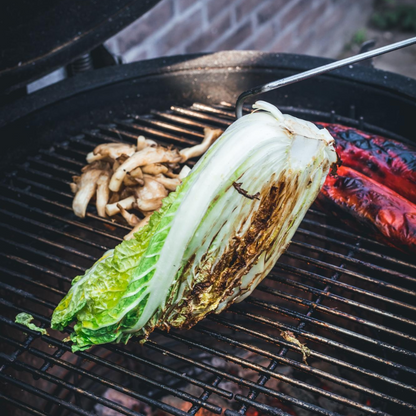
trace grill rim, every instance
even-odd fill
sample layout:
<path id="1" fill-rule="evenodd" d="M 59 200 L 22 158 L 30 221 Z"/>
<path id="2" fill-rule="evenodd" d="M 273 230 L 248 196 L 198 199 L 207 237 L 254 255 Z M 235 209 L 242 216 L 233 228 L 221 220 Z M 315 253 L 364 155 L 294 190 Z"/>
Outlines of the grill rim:
<path id="1" fill-rule="evenodd" d="M 203 53 L 156 58 L 112 67 L 103 68 L 79 74 L 75 77 L 68 78 L 20 99 L 10 104 L 0 108 L 0 128 L 60 101 L 76 95 L 113 84 L 149 77 L 156 75 L 179 73 L 183 71 L 207 71 L 232 67 L 241 71 L 265 68 L 278 69 L 299 72 L 334 62 L 333 59 L 295 54 L 262 52 L 258 51 L 223 51 L 212 53 Z M 315 78 L 337 78 L 358 83 L 400 95 L 405 99 L 416 100 L 416 80 L 408 77 L 377 69 L 357 64 L 352 66 L 354 71 L 347 67 L 335 70 Z M 243 91 L 235 91 L 236 97 Z"/>

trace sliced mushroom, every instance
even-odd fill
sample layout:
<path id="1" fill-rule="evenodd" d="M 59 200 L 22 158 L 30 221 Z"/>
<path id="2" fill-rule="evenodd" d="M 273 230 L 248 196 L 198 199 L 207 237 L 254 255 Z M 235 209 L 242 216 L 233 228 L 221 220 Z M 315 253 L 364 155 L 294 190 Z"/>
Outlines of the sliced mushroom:
<path id="1" fill-rule="evenodd" d="M 102 217 L 106 217 L 106 213 L 105 208 L 108 203 L 110 195 L 110 191 L 108 187 L 111 175 L 110 171 L 108 170 L 100 175 L 97 181 L 96 205 L 98 215 Z"/>
<path id="2" fill-rule="evenodd" d="M 175 191 L 177 187 L 181 184 L 181 180 L 178 178 L 168 178 L 162 174 L 161 174 L 154 176 L 154 179 L 164 186 L 168 191 Z M 146 177 L 148 175 L 145 175 L 145 179 Z"/>
<path id="3" fill-rule="evenodd" d="M 147 147 L 155 147 L 159 145 L 154 141 L 150 139 L 146 139 L 144 136 L 140 135 L 137 139 L 137 151 L 139 151 Z"/>
<path id="4" fill-rule="evenodd" d="M 119 192 L 119 200 L 122 200 L 127 198 L 132 195 L 135 195 L 135 188 L 137 188 L 137 186 L 133 187 L 126 187 Z"/>
<path id="5" fill-rule="evenodd" d="M 206 152 L 211 145 L 220 137 L 223 132 L 221 129 L 214 129 L 207 127 L 204 130 L 204 138 L 201 144 L 188 148 L 182 149 L 180 152 L 182 158 L 181 161 L 183 163 L 187 161 L 188 159 L 199 156 Z"/>
<path id="6" fill-rule="evenodd" d="M 144 200 L 158 198 L 163 198 L 167 196 L 168 192 L 166 188 L 159 182 L 153 177 L 149 175 L 144 175 L 144 181 L 145 183 L 143 187 L 134 188 L 136 198 L 139 200 Z"/>
<path id="7" fill-rule="evenodd" d="M 149 215 L 145 216 L 139 223 L 135 225 L 133 229 L 125 236 L 124 237 L 125 240 L 129 240 L 133 238 L 135 233 L 137 232 L 149 222 L 151 215 L 150 213 Z"/>
<path id="8" fill-rule="evenodd" d="M 117 204 L 118 210 L 119 208 L 120 213 L 130 226 L 134 226 L 137 225 L 140 221 L 140 219 L 134 214 L 128 212 L 121 204 Z"/>
<path id="9" fill-rule="evenodd" d="M 73 176 L 72 179 L 73 179 L 73 183 L 70 183 L 70 188 L 73 193 L 76 193 L 78 189 L 78 185 L 80 180 L 80 176 Z"/>
<path id="10" fill-rule="evenodd" d="M 130 175 L 130 173 L 127 173 L 123 180 L 123 184 L 127 187 L 140 185 L 140 186 L 144 184 L 144 180 L 140 178 L 136 178 Z"/>
<path id="11" fill-rule="evenodd" d="M 177 178 L 178 176 L 178 174 L 171 172 L 173 171 L 169 168 L 167 172 L 164 173 L 164 175 L 170 178 Z"/>
<path id="12" fill-rule="evenodd" d="M 175 163 L 180 160 L 180 156 L 177 150 L 168 150 L 161 147 L 147 147 L 144 149 L 137 152 L 129 158 L 116 170 L 111 179 L 109 187 L 111 191 L 118 192 L 127 173 L 139 167 L 153 163 L 162 163 L 164 162 Z"/>
<path id="13" fill-rule="evenodd" d="M 135 209 L 136 208 L 143 212 L 155 211 L 161 208 L 163 199 L 163 197 L 159 198 L 143 199 L 138 199 L 135 205 Z"/>
<path id="14" fill-rule="evenodd" d="M 153 163 L 142 167 L 142 172 L 146 174 L 155 175 L 167 173 L 169 169 L 164 165 L 159 163 Z"/>
<path id="15" fill-rule="evenodd" d="M 121 200 L 115 203 L 106 205 L 105 210 L 108 216 L 113 216 L 119 213 L 120 212 L 119 205 L 123 207 L 124 209 L 128 210 L 132 208 L 135 204 L 136 200 L 135 196 L 132 195 L 127 198 Z"/>
<path id="16" fill-rule="evenodd" d="M 91 152 L 87 156 L 87 162 L 89 163 L 106 158 L 115 159 L 119 158 L 122 154 L 129 156 L 133 155 L 136 151 L 136 146 L 131 144 L 119 143 L 106 143 L 98 146 Z"/>
<path id="17" fill-rule="evenodd" d="M 90 200 L 94 196 L 97 186 L 97 182 L 102 174 L 109 170 L 109 166 L 108 163 L 99 162 L 95 162 L 92 164 L 87 166 L 82 169 L 83 173 L 81 176 L 77 185 L 77 191 L 73 201 L 72 207 L 75 214 L 83 219 L 85 216 L 87 206 Z"/>
<path id="18" fill-rule="evenodd" d="M 112 193 L 108 202 L 108 204 L 112 204 L 117 202 L 121 199 L 124 199 L 120 197 L 120 193 Z"/>
<path id="19" fill-rule="evenodd" d="M 133 169 L 130 173 L 131 176 L 135 178 L 139 178 L 139 179 L 143 178 L 143 173 L 141 168 L 140 167 L 136 167 L 138 168 Z"/>

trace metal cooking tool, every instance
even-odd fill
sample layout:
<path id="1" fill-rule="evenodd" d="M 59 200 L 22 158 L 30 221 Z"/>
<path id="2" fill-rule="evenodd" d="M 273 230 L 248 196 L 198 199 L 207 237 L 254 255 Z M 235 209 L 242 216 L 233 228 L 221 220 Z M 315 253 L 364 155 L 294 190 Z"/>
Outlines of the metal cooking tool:
<path id="1" fill-rule="evenodd" d="M 377 56 L 415 44 L 416 44 L 416 37 L 414 37 L 398 42 L 347 58 L 316 68 L 288 77 L 271 82 L 267 84 L 261 85 L 244 92 L 238 97 L 236 104 L 236 117 L 241 118 L 242 114 L 243 103 L 248 97 L 257 95 L 300 81 L 349 65 Z"/>

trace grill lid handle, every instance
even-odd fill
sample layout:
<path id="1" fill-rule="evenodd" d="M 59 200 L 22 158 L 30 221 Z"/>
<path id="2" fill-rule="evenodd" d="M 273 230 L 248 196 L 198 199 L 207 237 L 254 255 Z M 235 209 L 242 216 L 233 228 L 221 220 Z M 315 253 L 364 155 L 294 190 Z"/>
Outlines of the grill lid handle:
<path id="1" fill-rule="evenodd" d="M 374 50 L 362 53 L 315 68 L 298 74 L 274 81 L 267 84 L 261 85 L 244 92 L 238 97 L 236 104 L 236 117 L 239 118 L 242 116 L 243 105 L 248 97 L 254 96 L 288 85 L 322 74 L 327 72 L 371 58 L 403 48 L 411 45 L 416 44 L 416 37 L 414 37 L 378 48 Z"/>

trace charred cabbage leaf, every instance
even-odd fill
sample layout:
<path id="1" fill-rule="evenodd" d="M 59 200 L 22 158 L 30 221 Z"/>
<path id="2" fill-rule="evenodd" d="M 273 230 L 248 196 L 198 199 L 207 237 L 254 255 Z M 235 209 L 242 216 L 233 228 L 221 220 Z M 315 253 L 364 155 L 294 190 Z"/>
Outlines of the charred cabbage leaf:
<path id="1" fill-rule="evenodd" d="M 74 331 L 71 335 L 74 351 L 88 349 L 91 345 L 112 342 L 127 342 L 133 335 L 145 340 L 155 328 L 189 328 L 209 313 L 217 313 L 248 296 L 271 269 L 286 248 L 309 207 L 319 192 L 330 169 L 337 161 L 332 138 L 325 129 L 320 130 L 311 123 L 283 114 L 273 105 L 258 101 L 253 107 L 258 110 L 235 121 L 199 161 L 179 188 L 165 199 L 162 208 L 153 214 L 149 223 L 135 234 L 135 238 L 123 242 L 114 249 L 109 251 L 82 276 L 75 278 L 72 287 L 53 313 L 52 328 L 62 330 L 75 319 Z"/>

